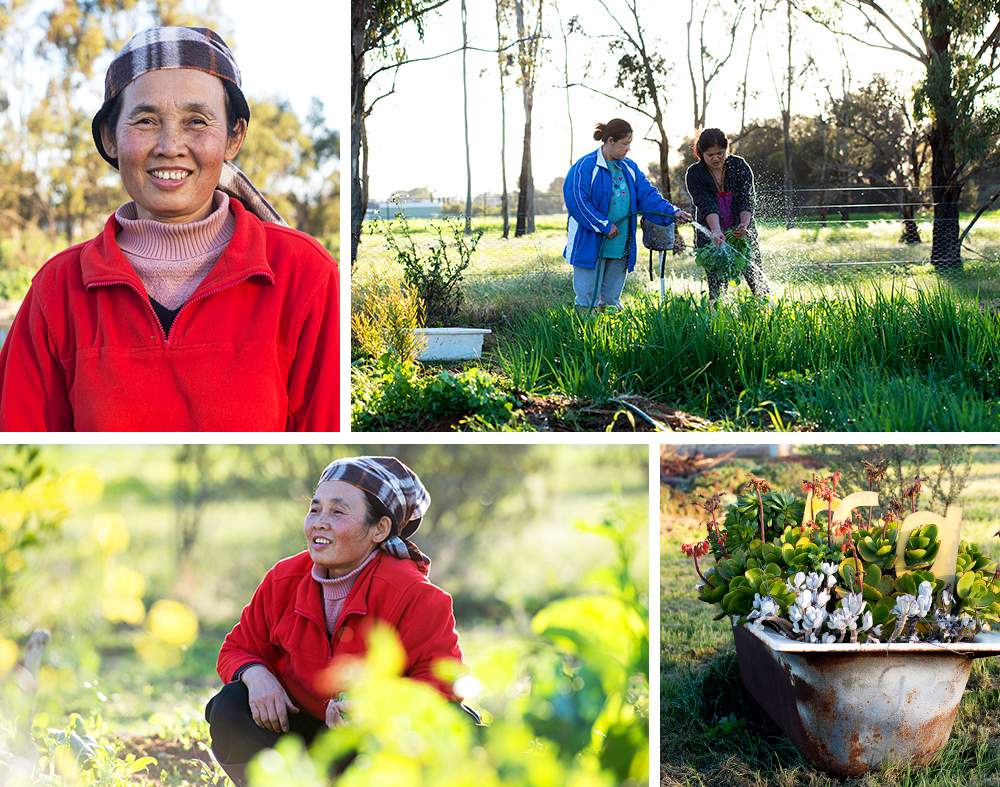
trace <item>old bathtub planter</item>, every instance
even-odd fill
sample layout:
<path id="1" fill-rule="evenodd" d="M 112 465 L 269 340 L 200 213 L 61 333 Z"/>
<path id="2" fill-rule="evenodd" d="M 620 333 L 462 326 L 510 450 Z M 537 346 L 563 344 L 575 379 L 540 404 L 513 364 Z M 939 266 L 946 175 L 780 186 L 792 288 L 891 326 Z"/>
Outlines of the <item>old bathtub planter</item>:
<path id="1" fill-rule="evenodd" d="M 449 361 L 476 360 L 481 357 L 484 337 L 492 331 L 488 329 L 461 327 L 443 327 L 439 328 L 425 328 L 415 329 L 414 334 L 423 342 L 423 348 L 418 354 L 417 359 L 421 361 Z"/>
<path id="2" fill-rule="evenodd" d="M 747 690 L 806 758 L 825 771 L 841 777 L 856 777 L 889 761 L 926 766 L 947 743 L 970 672 L 973 659 L 1000 655 L 1000 633 L 982 631 L 972 641 L 959 643 L 850 643 L 828 644 L 797 641 L 760 627 L 737 625 L 733 630 L 741 677 Z"/>

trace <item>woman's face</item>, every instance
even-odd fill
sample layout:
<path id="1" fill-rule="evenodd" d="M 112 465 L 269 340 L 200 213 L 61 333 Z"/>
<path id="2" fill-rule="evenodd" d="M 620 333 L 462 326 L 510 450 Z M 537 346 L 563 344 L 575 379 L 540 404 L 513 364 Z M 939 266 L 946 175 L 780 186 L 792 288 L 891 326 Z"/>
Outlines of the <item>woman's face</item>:
<path id="1" fill-rule="evenodd" d="M 712 146 L 702 152 L 702 159 L 710 169 L 718 169 L 723 166 L 727 153 L 726 148 L 716 146 Z"/>
<path id="2" fill-rule="evenodd" d="M 632 134 L 616 141 L 611 139 L 606 140 L 604 147 L 605 153 L 605 158 L 619 161 L 624 159 L 629 152 L 632 140 Z"/>
<path id="3" fill-rule="evenodd" d="M 391 524 L 388 518 L 384 516 L 377 524 L 369 525 L 367 506 L 364 493 L 358 488 L 343 481 L 325 481 L 318 485 L 304 522 L 304 531 L 308 550 L 314 563 L 325 569 L 330 577 L 342 576 L 358 566 L 378 544 L 388 536 Z"/>
<path id="4" fill-rule="evenodd" d="M 241 119 L 239 129 L 230 137 L 227 123 L 224 87 L 220 79 L 207 73 L 191 69 L 168 69 L 147 72 L 128 85 L 122 93 L 122 106 L 113 140 L 104 132 L 105 149 L 118 160 L 123 185 L 136 204 L 139 218 L 175 223 L 196 221 L 211 213 L 214 190 L 219 182 L 222 164 L 238 154 L 245 134 L 245 124 Z"/>

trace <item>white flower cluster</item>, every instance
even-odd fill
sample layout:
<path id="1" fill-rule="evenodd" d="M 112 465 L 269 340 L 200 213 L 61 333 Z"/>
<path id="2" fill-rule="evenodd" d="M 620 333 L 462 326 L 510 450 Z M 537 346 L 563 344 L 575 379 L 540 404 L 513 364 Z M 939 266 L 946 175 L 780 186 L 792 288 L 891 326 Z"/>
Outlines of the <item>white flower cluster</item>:
<path id="1" fill-rule="evenodd" d="M 897 617 L 897 625 L 889 641 L 894 641 L 902 635 L 902 639 L 914 642 L 921 640 L 915 625 L 917 621 L 926 619 L 933 605 L 933 585 L 928 581 L 922 581 L 919 587 L 917 596 L 905 594 L 898 597 L 893 612 Z M 949 611 L 954 601 L 952 594 L 945 588 L 941 594 L 941 607 L 934 611 L 933 641 L 953 642 L 971 639 L 977 632 L 977 620 L 965 613 L 956 616 Z"/>
<path id="2" fill-rule="evenodd" d="M 881 636 L 881 626 L 873 626 L 872 613 L 866 609 L 867 603 L 860 593 L 848 593 L 831 613 L 827 609 L 833 588 L 838 584 L 836 564 L 824 562 L 820 566 L 820 572 L 799 572 L 785 584 L 788 591 L 795 594 L 795 602 L 788 607 L 788 618 L 791 622 L 791 632 L 806 641 L 827 643 L 842 642 L 848 635 L 851 642 L 857 642 L 858 633 L 871 631 L 871 636 Z M 780 607 L 777 601 L 769 596 L 761 597 L 757 593 L 754 603 L 754 610 L 747 616 L 752 625 L 761 626 L 766 618 L 780 616 Z"/>

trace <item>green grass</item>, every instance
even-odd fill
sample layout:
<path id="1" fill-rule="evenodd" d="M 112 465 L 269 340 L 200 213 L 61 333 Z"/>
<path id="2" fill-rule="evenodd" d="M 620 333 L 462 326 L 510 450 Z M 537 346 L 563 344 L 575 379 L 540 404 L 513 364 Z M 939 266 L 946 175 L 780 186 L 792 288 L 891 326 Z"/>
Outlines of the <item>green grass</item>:
<path id="1" fill-rule="evenodd" d="M 562 258 L 565 216 L 541 217 L 535 235 L 501 240 L 496 219 L 477 220 L 474 225 L 487 230 L 462 285 L 464 301 L 457 323 L 492 328 L 479 366 L 494 375 L 497 389 L 560 401 L 568 398 L 561 428 L 606 428 L 573 414 L 626 393 L 706 419 L 714 429 L 947 430 L 997 430 L 1000 426 L 998 359 L 1000 336 L 997 319 L 1000 282 L 1000 213 L 981 218 L 967 241 L 977 253 L 967 255 L 963 269 L 940 275 L 930 264 L 875 266 L 839 265 L 852 260 L 925 259 L 930 247 L 927 225 L 920 225 L 926 242 L 916 247 L 898 244 L 899 222 L 833 222 L 790 229 L 771 223 L 761 227 L 761 245 L 774 293 L 766 305 L 745 297 L 745 284 L 735 290 L 718 309 L 710 309 L 701 297 L 705 282 L 689 251 L 668 261 L 668 298 L 661 307 L 656 286 L 645 280 L 645 252 L 626 286 L 623 313 L 582 322 L 572 310 L 571 270 Z M 354 269 L 355 295 L 360 302 L 371 280 L 400 278 L 379 234 L 367 234 Z M 443 422 L 397 417 L 388 401 L 371 428 L 448 429 L 464 415 L 454 412 Z M 373 401 L 381 385 L 375 369 L 362 360 L 355 365 L 355 383 Z M 414 219 L 410 226 L 418 246 L 431 242 L 431 221 Z M 526 428 L 528 421 L 513 421 L 512 428 Z"/>
<path id="2" fill-rule="evenodd" d="M 977 659 L 949 742 L 933 764 L 924 768 L 888 767 L 858 779 L 843 781 L 830 777 L 810 765 L 742 687 L 728 623 L 714 620 L 715 610 L 697 599 L 694 587 L 697 578 L 689 558 L 682 555 L 678 545 L 703 536 L 704 530 L 695 517 L 671 515 L 684 495 L 673 490 L 661 520 L 661 784 L 665 787 L 724 785 L 764 787 L 769 785 L 824 787 L 845 784 L 855 787 L 921 787 L 933 785 L 997 785 L 1000 779 L 1000 658 Z M 965 511 L 963 537 L 978 543 L 991 555 L 1000 559 L 1000 542 L 991 536 L 1000 524 L 1000 500 L 994 491 L 1000 472 L 1000 448 L 976 448 L 972 477 L 961 499 Z M 754 466 L 753 471 L 773 481 L 803 468 L 773 460 Z M 748 466 L 744 459 L 734 463 Z"/>
<path id="3" fill-rule="evenodd" d="M 940 278 L 927 261 L 930 251 L 930 223 L 917 222 L 924 242 L 913 246 L 897 243 L 901 225 L 893 216 L 870 214 L 871 223 L 854 214 L 850 223 L 807 224 L 788 229 L 782 223 L 766 222 L 759 227 L 765 269 L 778 294 L 788 290 L 797 297 L 822 297 L 844 284 L 880 289 L 901 282 L 928 285 Z M 566 216 L 557 214 L 537 217 L 535 234 L 506 239 L 500 237 L 500 221 L 495 217 L 474 219 L 473 228 L 486 230 L 464 284 L 469 321 L 498 322 L 516 311 L 542 303 L 571 302 L 570 268 L 562 257 L 566 236 Z M 965 293 L 990 298 L 1000 297 L 1000 210 L 982 216 L 966 240 L 964 271 L 949 277 L 950 285 Z M 355 281 L 362 284 L 370 275 L 392 278 L 400 276 L 376 224 L 367 224 L 353 269 Z M 689 248 L 680 256 L 668 256 L 667 277 L 672 292 L 699 292 L 705 290 L 703 273 L 694 263 L 691 246 L 693 229 L 681 230 Z M 626 293 L 633 294 L 658 288 L 658 283 L 649 283 L 646 272 L 648 252 L 640 247 L 635 274 L 629 278 Z M 431 244 L 433 221 L 414 219 L 408 223 L 419 248 Z M 837 264 L 860 261 L 918 261 L 913 265 L 861 266 Z M 962 227 L 972 214 L 962 214 Z"/>
<path id="4" fill-rule="evenodd" d="M 497 349 L 498 366 L 517 387 L 532 393 L 560 393 L 600 400 L 624 393 L 641 395 L 714 420 L 729 420 L 743 428 L 774 427 L 770 421 L 756 422 L 746 414 L 764 401 L 768 412 L 776 410 L 785 426 L 840 430 L 995 430 L 1000 428 L 1000 415 L 995 400 L 1000 388 L 1000 320 L 944 288 L 926 291 L 863 294 L 846 290 L 839 299 L 758 301 L 748 297 L 713 309 L 702 299 L 674 298 L 661 305 L 651 298 L 638 299 L 621 313 L 588 320 L 566 308 L 526 315 Z"/>

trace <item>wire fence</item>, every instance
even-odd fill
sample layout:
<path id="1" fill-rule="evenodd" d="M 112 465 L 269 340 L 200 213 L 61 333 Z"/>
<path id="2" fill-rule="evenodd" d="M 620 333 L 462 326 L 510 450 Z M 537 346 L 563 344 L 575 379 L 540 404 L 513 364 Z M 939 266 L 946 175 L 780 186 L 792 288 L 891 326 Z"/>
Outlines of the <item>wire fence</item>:
<path id="1" fill-rule="evenodd" d="M 897 186 L 842 185 L 823 188 L 759 190 L 754 215 L 756 241 L 761 267 L 772 288 L 816 289 L 820 293 L 831 286 L 912 280 L 938 281 L 942 272 L 971 291 L 997 291 L 1000 296 L 1000 208 L 984 212 L 965 234 L 976 210 L 966 205 L 953 217 L 935 217 L 930 189 L 905 191 Z M 531 244 L 534 264 L 529 270 L 523 263 L 510 270 L 470 271 L 464 278 L 482 293 L 518 278 L 531 288 L 563 287 L 572 273 L 561 257 L 565 238 L 550 232 L 545 240 L 520 239 Z M 673 291 L 704 291 L 706 274 L 695 259 L 696 230 L 689 225 L 680 227 L 678 248 L 665 254 L 664 287 Z M 658 287 L 660 262 L 657 251 L 650 254 L 638 240 L 637 261 L 630 287 Z M 1000 184 L 977 184 L 979 194 L 994 193 Z"/>

